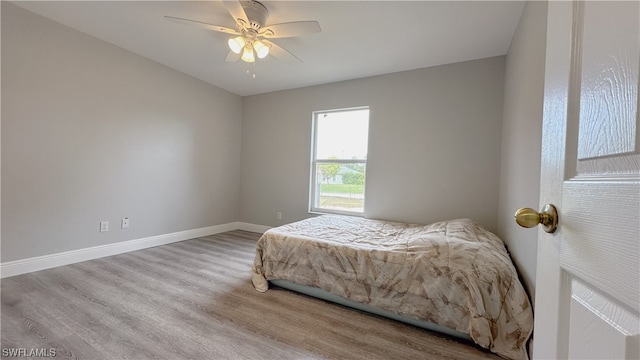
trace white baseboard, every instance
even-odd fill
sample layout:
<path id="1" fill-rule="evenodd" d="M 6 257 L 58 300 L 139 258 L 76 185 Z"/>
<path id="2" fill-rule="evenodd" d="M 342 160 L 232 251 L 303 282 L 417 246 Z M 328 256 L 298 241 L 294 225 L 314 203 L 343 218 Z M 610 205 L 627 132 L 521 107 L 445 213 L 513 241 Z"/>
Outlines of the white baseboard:
<path id="1" fill-rule="evenodd" d="M 254 224 L 241 222 L 237 222 L 238 226 L 237 229 L 246 231 L 259 233 L 263 233 L 272 228 L 273 227 L 267 226 Z"/>
<path id="2" fill-rule="evenodd" d="M 76 263 L 138 250 L 172 243 L 239 229 L 242 230 L 262 233 L 271 227 L 239 222 L 234 222 L 225 224 L 202 228 L 148 237 L 110 244 L 75 250 L 59 253 L 12 261 L 0 264 L 0 278 L 4 278 L 27 273 Z"/>

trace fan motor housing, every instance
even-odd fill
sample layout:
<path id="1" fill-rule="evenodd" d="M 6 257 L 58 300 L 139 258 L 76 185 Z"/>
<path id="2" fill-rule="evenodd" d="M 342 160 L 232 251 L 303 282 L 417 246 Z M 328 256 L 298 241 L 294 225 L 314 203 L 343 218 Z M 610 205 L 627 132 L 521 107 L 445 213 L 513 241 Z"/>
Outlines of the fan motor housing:
<path id="1" fill-rule="evenodd" d="M 253 0 L 247 1 L 241 1 L 241 5 L 244 10 L 247 17 L 249 21 L 249 27 L 257 31 L 266 24 L 266 20 L 269 13 L 267 8 L 261 3 Z"/>

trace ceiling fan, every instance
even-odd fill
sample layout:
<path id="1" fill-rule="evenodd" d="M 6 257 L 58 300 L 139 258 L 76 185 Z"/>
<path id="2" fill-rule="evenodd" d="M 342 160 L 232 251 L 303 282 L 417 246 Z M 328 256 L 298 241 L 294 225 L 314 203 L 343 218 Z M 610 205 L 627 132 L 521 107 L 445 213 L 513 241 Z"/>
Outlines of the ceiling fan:
<path id="1" fill-rule="evenodd" d="M 280 46 L 266 39 L 293 37 L 321 32 L 318 21 L 298 21 L 275 24 L 265 26 L 269 13 L 268 9 L 260 2 L 253 0 L 229 0 L 222 2 L 236 23 L 236 29 L 193 20 L 169 16 L 164 16 L 167 20 L 200 27 L 213 31 L 225 33 L 233 36 L 227 41 L 230 49 L 226 61 L 235 61 L 239 58 L 246 62 L 253 63 L 257 58 L 264 58 L 270 53 L 276 57 L 283 59 L 295 59 L 302 62 L 299 58 Z"/>

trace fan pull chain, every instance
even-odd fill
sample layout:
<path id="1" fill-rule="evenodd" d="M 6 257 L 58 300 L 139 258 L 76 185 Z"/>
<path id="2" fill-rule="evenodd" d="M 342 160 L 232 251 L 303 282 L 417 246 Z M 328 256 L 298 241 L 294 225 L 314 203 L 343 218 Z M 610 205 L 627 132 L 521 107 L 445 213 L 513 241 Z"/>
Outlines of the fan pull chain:
<path id="1" fill-rule="evenodd" d="M 256 79 L 256 73 L 254 70 L 253 72 L 249 69 L 246 70 L 246 75 L 251 77 L 252 79 Z M 255 71 L 255 62 L 254 62 L 251 64 L 254 68 Z"/>

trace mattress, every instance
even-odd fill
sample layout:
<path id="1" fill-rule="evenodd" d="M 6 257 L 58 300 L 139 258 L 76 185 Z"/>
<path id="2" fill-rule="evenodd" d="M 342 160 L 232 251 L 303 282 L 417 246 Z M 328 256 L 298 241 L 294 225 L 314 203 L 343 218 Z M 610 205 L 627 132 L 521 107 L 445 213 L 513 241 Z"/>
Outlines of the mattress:
<path id="1" fill-rule="evenodd" d="M 252 271 L 252 282 L 257 291 L 268 291 L 269 280 L 281 279 L 296 284 L 320 289 L 343 298 L 401 316 L 434 323 L 468 335 L 475 343 L 503 357 L 514 359 L 527 359 L 526 344 L 533 328 L 533 314 L 529 300 L 503 242 L 495 235 L 470 219 L 458 219 L 425 225 L 409 224 L 335 215 L 324 215 L 268 230 L 258 241 Z"/>

